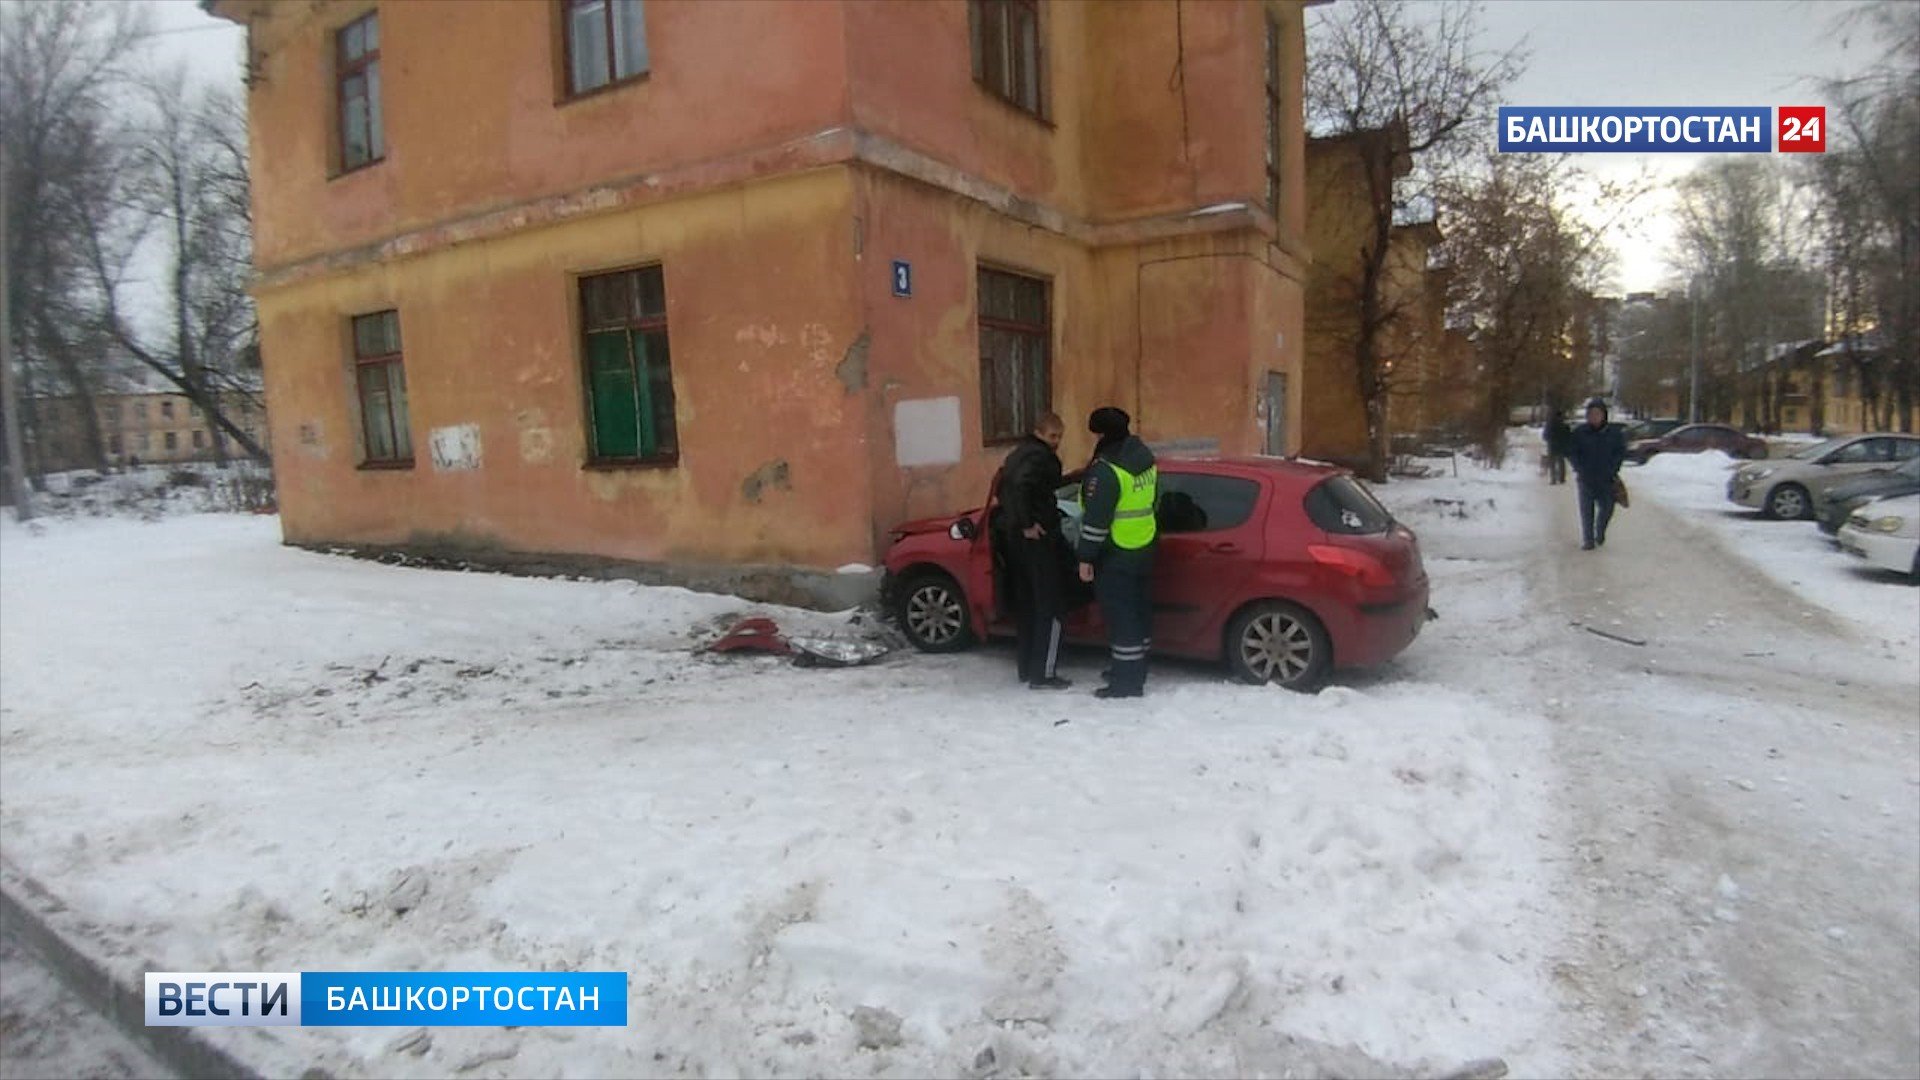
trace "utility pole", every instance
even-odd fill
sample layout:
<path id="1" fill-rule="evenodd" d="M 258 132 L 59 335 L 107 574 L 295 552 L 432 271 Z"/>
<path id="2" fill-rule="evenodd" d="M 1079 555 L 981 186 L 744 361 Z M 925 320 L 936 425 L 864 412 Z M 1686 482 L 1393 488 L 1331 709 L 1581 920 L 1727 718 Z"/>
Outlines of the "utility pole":
<path id="1" fill-rule="evenodd" d="M 8 185 L 9 162 L 5 146 L 0 144 L 0 424 L 5 427 L 6 481 L 17 519 L 23 522 L 33 518 L 29 488 L 25 480 L 24 443 L 15 393 L 9 295 L 10 289 L 10 235 L 8 227 L 9 190 Z"/>
<path id="2" fill-rule="evenodd" d="M 1700 377 L 1701 373 L 1699 307 L 1697 292 L 1697 279 L 1689 279 L 1689 293 L 1691 324 L 1689 412 L 1688 418 L 1690 423 L 1700 422 Z"/>

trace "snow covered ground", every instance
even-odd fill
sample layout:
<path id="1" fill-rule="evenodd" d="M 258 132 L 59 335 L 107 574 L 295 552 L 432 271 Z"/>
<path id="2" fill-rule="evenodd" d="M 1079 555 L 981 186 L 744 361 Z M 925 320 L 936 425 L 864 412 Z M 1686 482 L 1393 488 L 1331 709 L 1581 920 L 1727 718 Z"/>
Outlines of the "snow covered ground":
<path id="1" fill-rule="evenodd" d="M 1144 710 L 1016 689 L 1003 648 L 943 659 L 901 654 L 869 669 L 800 671 L 773 660 L 693 656 L 690 645 L 749 604 L 680 590 L 395 568 L 281 548 L 272 519 L 200 514 L 147 522 L 78 519 L 0 533 L 1 831 L 6 857 L 96 919 L 107 951 L 180 969 L 598 968 L 632 973 L 632 1025 L 624 1030 L 436 1030 L 424 1056 L 393 1055 L 379 1029 L 215 1033 L 273 1069 L 317 1064 L 337 1075 L 546 1075 L 1433 1072 L 1499 1053 L 1529 1073 L 1562 1069 L 1544 945 L 1554 932 L 1541 835 L 1553 782 L 1541 722 L 1424 677 L 1475 660 L 1465 614 L 1504 602 L 1440 554 L 1436 594 L 1461 614 L 1418 642 L 1403 668 L 1310 697 L 1230 684 L 1206 667 L 1165 667 Z M 1409 507 L 1417 526 L 1489 528 L 1490 504 L 1455 519 L 1461 488 L 1437 486 Z M 900 1018 L 897 1042 L 851 1020 L 860 1005 Z M 774 610 L 783 625 L 833 626 L 832 617 Z M 1091 686 L 1096 656 L 1069 671 Z"/>
<path id="2" fill-rule="evenodd" d="M 832 671 L 693 651 L 736 615 L 765 611 L 793 630 L 833 631 L 845 619 L 671 589 L 393 567 L 281 548 L 273 518 L 212 514 L 0 524 L 0 849 L 93 924 L 96 952 L 130 976 L 144 969 L 615 969 L 631 973 L 627 1029 L 435 1029 L 425 1041 L 381 1029 L 253 1029 L 209 1033 L 270 1074 L 391 1075 L 1437 1075 L 1497 1055 L 1519 1075 L 1889 1073 L 1917 1062 L 1904 987 L 1920 981 L 1920 933 L 1907 909 L 1920 860 L 1914 724 L 1884 703 L 1903 661 L 1896 641 L 1826 645 L 1756 680 L 1739 667 L 1783 639 L 1769 598 L 1743 599 L 1691 545 L 1681 468 L 1629 473 L 1653 500 L 1600 554 L 1573 551 L 1565 498 L 1515 453 L 1509 467 L 1389 484 L 1379 494 L 1420 536 L 1441 616 L 1395 664 L 1309 696 L 1230 684 L 1206 666 L 1160 664 L 1140 705 L 1092 700 L 1096 654 L 1070 658 L 1076 692 L 1040 696 L 1016 687 L 1005 647 Z M 1676 624 L 1644 651 L 1579 632 L 1580 624 L 1626 630 L 1691 583 L 1730 614 L 1725 631 Z M 1848 723 L 1809 715 L 1805 695 L 1828 695 Z"/>
<path id="3" fill-rule="evenodd" d="M 1718 451 L 1692 455 L 1674 454 L 1656 456 L 1645 466 L 1623 472 L 1632 493 L 1648 495 L 1675 510 L 1702 539 L 1747 562 L 1812 605 L 1851 622 L 1863 641 L 1920 664 L 1920 591 L 1895 575 L 1873 568 L 1842 550 L 1811 522 L 1771 520 L 1726 500 L 1725 487 L 1730 471 L 1741 463 Z"/>

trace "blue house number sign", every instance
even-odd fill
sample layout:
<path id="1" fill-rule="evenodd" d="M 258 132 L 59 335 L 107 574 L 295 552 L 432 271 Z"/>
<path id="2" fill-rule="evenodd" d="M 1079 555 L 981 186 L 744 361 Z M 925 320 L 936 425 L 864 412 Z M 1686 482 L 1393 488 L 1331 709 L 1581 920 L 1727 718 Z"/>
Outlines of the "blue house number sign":
<path id="1" fill-rule="evenodd" d="M 905 260 L 892 260 L 892 294 L 897 297 L 910 297 L 912 293 L 912 271 L 910 262 Z"/>

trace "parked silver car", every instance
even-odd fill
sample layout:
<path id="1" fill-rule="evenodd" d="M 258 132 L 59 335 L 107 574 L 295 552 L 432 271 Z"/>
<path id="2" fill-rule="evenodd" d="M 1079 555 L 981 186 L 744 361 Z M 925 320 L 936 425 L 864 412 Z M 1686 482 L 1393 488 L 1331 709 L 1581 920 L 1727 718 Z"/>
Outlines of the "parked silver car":
<path id="1" fill-rule="evenodd" d="M 1920 435 L 1880 433 L 1844 437 L 1813 445 L 1784 458 L 1774 458 L 1739 467 L 1728 480 L 1727 498 L 1734 503 L 1759 510 L 1773 518 L 1798 519 L 1811 517 L 1817 502 L 1828 487 L 1868 471 L 1920 457 Z"/>

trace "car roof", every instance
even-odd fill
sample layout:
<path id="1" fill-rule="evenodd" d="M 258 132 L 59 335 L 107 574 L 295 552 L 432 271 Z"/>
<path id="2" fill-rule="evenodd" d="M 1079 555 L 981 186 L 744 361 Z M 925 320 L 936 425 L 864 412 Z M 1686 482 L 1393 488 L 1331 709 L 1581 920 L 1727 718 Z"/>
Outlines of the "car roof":
<path id="1" fill-rule="evenodd" d="M 1158 463 L 1169 471 L 1245 476 L 1250 475 L 1280 476 L 1304 482 L 1310 482 L 1351 471 L 1341 466 L 1311 459 L 1264 456 L 1234 456 L 1169 454 L 1158 459 Z"/>

